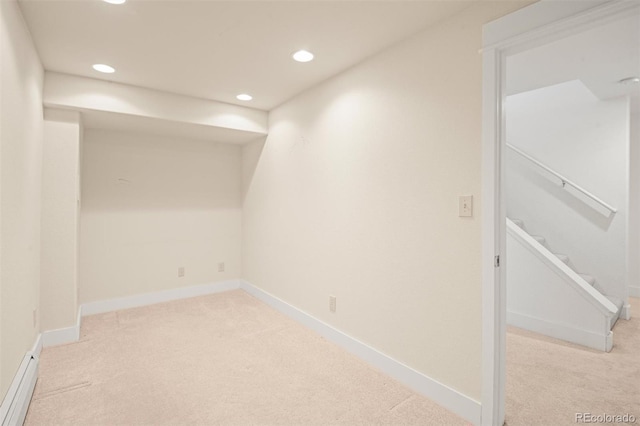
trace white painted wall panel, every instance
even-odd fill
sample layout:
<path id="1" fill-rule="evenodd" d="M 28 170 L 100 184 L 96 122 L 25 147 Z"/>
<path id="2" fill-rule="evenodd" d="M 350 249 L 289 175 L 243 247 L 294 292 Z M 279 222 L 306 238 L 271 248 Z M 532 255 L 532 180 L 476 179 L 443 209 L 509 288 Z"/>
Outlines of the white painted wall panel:
<path id="1" fill-rule="evenodd" d="M 79 303 L 83 303 L 237 278 L 241 276 L 241 147 L 202 141 L 166 138 L 110 131 L 86 129 L 83 162 Z M 178 277 L 178 267 L 185 267 L 185 277 Z M 225 262 L 225 271 L 218 272 L 218 262 Z"/>
<path id="2" fill-rule="evenodd" d="M 243 275 L 250 283 L 434 379 L 479 401 L 481 384 L 481 224 L 478 207 L 481 203 L 481 62 L 480 49 L 482 24 L 523 5 L 494 2 L 472 6 L 461 14 L 386 51 L 271 111 L 269 135 L 261 151 L 259 142 L 245 147 L 248 165 L 258 156 L 253 174 L 247 172 L 243 228 Z M 458 218 L 458 195 L 475 195 L 476 214 L 470 218 Z M 337 313 L 329 312 L 329 295 L 337 296 Z"/>
<path id="3" fill-rule="evenodd" d="M 529 234 L 545 236 L 550 251 L 568 255 L 575 270 L 594 276 L 607 293 L 624 299 L 627 293 L 626 282 L 626 244 L 628 205 L 629 123 L 629 99 L 624 97 L 602 101 L 592 95 L 579 80 L 507 97 L 507 141 L 618 209 L 615 215 L 607 215 L 594 208 L 578 194 L 562 188 L 558 179 L 553 178 L 509 149 L 507 155 L 507 214 L 510 218 L 523 220 Z"/>
<path id="4" fill-rule="evenodd" d="M 79 221 L 80 149 L 82 130 L 79 113 L 68 111 L 58 111 L 45 110 L 43 157 L 43 172 L 41 234 L 41 330 L 51 330 L 73 326 L 76 322 L 77 302 Z"/>
<path id="5" fill-rule="evenodd" d="M 0 160 L 0 215 L 1 219 L 0 242 L 0 397 L 4 396 L 25 354 L 32 346 L 38 331 L 37 312 L 34 324 L 34 312 L 39 306 L 41 175 L 43 118 L 42 99 L 43 69 L 16 1 L 0 1 Z"/>

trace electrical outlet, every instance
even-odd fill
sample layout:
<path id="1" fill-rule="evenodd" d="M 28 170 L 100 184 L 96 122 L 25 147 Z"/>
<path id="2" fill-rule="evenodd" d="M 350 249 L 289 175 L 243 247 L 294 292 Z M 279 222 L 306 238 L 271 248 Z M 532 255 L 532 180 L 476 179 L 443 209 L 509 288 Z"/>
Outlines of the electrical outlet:
<path id="1" fill-rule="evenodd" d="M 329 298 L 329 306 L 330 312 L 336 312 L 336 296 L 330 295 Z"/>
<path id="2" fill-rule="evenodd" d="M 219 264 L 218 262 L 218 272 L 224 272 L 225 270 L 225 264 L 224 262 L 220 262 Z"/>
<path id="3" fill-rule="evenodd" d="M 185 268 L 183 267 L 179 267 L 178 270 L 178 277 L 184 277 L 185 275 Z"/>
<path id="4" fill-rule="evenodd" d="M 459 217 L 471 217 L 473 214 L 473 196 L 470 195 L 466 196 L 459 196 Z"/>

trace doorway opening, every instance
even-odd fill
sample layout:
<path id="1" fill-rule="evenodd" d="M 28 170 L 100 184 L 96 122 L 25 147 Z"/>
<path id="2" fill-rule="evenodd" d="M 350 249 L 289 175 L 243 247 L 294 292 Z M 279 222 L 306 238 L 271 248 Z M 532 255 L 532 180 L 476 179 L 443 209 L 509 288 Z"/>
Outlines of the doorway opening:
<path id="1" fill-rule="evenodd" d="M 638 386 L 624 382 L 624 368 L 612 368 L 633 364 L 619 355 L 640 350 L 626 347 L 632 341 L 639 338 L 632 325 L 622 324 L 630 319 L 639 275 L 635 269 L 639 255 L 638 208 L 638 148 L 640 141 L 638 132 L 640 85 L 633 82 L 640 74 L 640 4 L 628 2 L 598 2 L 575 4 L 540 2 L 485 26 L 484 71 L 484 202 L 483 379 L 482 424 L 500 425 L 507 419 L 507 424 L 529 424 L 544 417 L 549 424 L 571 424 L 580 420 L 577 416 L 600 412 L 624 415 L 624 408 L 640 394 Z M 612 348 L 619 348 L 613 356 L 605 357 Z"/>

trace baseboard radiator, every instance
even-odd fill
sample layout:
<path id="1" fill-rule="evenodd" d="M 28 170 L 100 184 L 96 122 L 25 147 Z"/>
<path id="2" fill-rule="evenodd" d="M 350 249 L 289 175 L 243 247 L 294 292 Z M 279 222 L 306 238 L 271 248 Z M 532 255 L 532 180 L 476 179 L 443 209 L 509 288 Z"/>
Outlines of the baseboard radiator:
<path id="1" fill-rule="evenodd" d="M 25 356 L 11 386 L 8 391 L 2 403 L 0 410 L 0 420 L 2 426 L 22 426 L 24 422 L 38 376 L 38 365 L 39 361 L 37 353 L 32 352 L 28 352 Z"/>

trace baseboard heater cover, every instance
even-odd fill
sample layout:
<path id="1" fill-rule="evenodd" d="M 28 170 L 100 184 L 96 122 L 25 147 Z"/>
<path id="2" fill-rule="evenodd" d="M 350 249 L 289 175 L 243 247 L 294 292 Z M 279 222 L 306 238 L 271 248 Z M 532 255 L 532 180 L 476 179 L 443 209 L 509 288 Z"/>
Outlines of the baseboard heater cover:
<path id="1" fill-rule="evenodd" d="M 39 361 L 38 354 L 32 351 L 27 353 L 24 358 L 13 382 L 3 401 L 0 412 L 1 416 L 0 418 L 2 426 L 22 426 L 24 422 L 33 393 L 38 376 L 38 367 Z"/>

